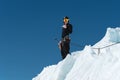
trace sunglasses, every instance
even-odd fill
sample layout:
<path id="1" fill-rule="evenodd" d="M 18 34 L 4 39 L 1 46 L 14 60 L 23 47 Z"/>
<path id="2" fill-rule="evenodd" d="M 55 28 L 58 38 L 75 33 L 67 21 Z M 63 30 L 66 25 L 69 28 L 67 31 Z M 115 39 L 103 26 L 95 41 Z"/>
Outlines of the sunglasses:
<path id="1" fill-rule="evenodd" d="M 64 22 L 68 22 L 70 20 L 68 19 L 64 19 Z"/>

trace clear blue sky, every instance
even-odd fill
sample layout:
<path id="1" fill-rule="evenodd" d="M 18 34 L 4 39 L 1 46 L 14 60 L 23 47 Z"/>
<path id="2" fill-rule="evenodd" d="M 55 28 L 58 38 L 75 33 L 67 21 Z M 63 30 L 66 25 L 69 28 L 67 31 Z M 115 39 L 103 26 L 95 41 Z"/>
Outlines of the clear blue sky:
<path id="1" fill-rule="evenodd" d="M 62 20 L 65 15 L 66 17 L 66 15 L 70 17 L 70 22 L 73 26 L 73 32 L 71 36 L 71 42 L 77 43 L 83 47 L 77 47 L 73 45 L 71 45 L 71 52 L 79 50 L 82 50 L 86 44 L 87 45 L 93 45 L 101 39 L 104 35 L 107 27 L 116 27 L 120 26 L 120 1 L 118 0 L 98 0 L 100 1 L 94 0 L 42 0 L 0 0 L 0 80 L 30 80 L 38 74 L 44 67 L 49 65 L 56 64 L 61 60 L 60 50 L 58 49 L 57 42 L 53 39 L 56 38 L 60 39 L 61 33 Z"/>

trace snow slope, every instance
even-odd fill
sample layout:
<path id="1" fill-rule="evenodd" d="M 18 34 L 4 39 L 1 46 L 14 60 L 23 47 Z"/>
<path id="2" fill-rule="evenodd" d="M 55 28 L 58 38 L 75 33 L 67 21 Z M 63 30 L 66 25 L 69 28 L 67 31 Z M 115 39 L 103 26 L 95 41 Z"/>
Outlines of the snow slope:
<path id="1" fill-rule="evenodd" d="M 63 60 L 58 63 L 59 64 L 49 66 L 44 68 L 43 71 L 34 78 L 31 80 L 120 80 L 120 46 L 120 28 L 108 28 L 106 33 L 104 37 L 97 43 L 93 46 L 88 46 L 86 45 L 84 49 L 82 51 L 78 51 L 74 52 L 70 55 L 69 55 Z"/>

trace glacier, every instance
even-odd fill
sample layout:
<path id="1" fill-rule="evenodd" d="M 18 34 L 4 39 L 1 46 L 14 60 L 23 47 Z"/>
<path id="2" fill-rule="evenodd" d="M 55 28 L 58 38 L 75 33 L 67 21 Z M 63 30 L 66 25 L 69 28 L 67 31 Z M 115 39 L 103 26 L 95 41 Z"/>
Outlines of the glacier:
<path id="1" fill-rule="evenodd" d="M 107 30 L 105 36 L 98 42 L 94 45 L 93 46 L 89 45 L 86 45 L 83 50 L 79 51 L 72 52 L 71 55 L 67 55 L 67 57 L 63 60 L 54 65 L 48 66 L 43 68 L 42 72 L 32 79 L 33 80 L 120 80 L 120 46 L 120 28 L 118 27 L 114 28 L 107 28 Z"/>

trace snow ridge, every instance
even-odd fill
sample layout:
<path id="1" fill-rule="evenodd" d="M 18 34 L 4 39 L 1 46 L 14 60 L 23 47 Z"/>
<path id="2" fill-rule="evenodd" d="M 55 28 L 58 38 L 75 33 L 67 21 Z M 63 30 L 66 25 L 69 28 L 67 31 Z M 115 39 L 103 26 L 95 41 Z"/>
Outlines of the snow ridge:
<path id="1" fill-rule="evenodd" d="M 34 80 L 63 80 L 67 77 L 66 76 L 70 71 L 74 64 L 75 60 L 75 58 L 69 55 L 65 58 L 65 59 L 58 63 L 57 65 L 49 66 L 43 69 L 43 70 L 38 76 L 38 77 L 31 79 Z"/>
<path id="2" fill-rule="evenodd" d="M 63 60 L 58 63 L 58 64 L 46 67 L 43 70 L 40 74 L 31 80 L 120 80 L 120 47 L 120 43 L 119 45 L 120 39 L 120 28 L 116 27 L 118 28 L 108 28 L 106 33 L 104 37 L 97 43 L 93 46 L 87 45 L 85 47 L 82 51 L 78 51 L 74 52 L 70 55 L 69 55 Z M 111 44 L 115 44 L 113 43 L 119 43 L 102 49 L 101 48 L 99 56 L 97 53 L 99 51 L 93 48 L 99 48 L 104 47 Z"/>

